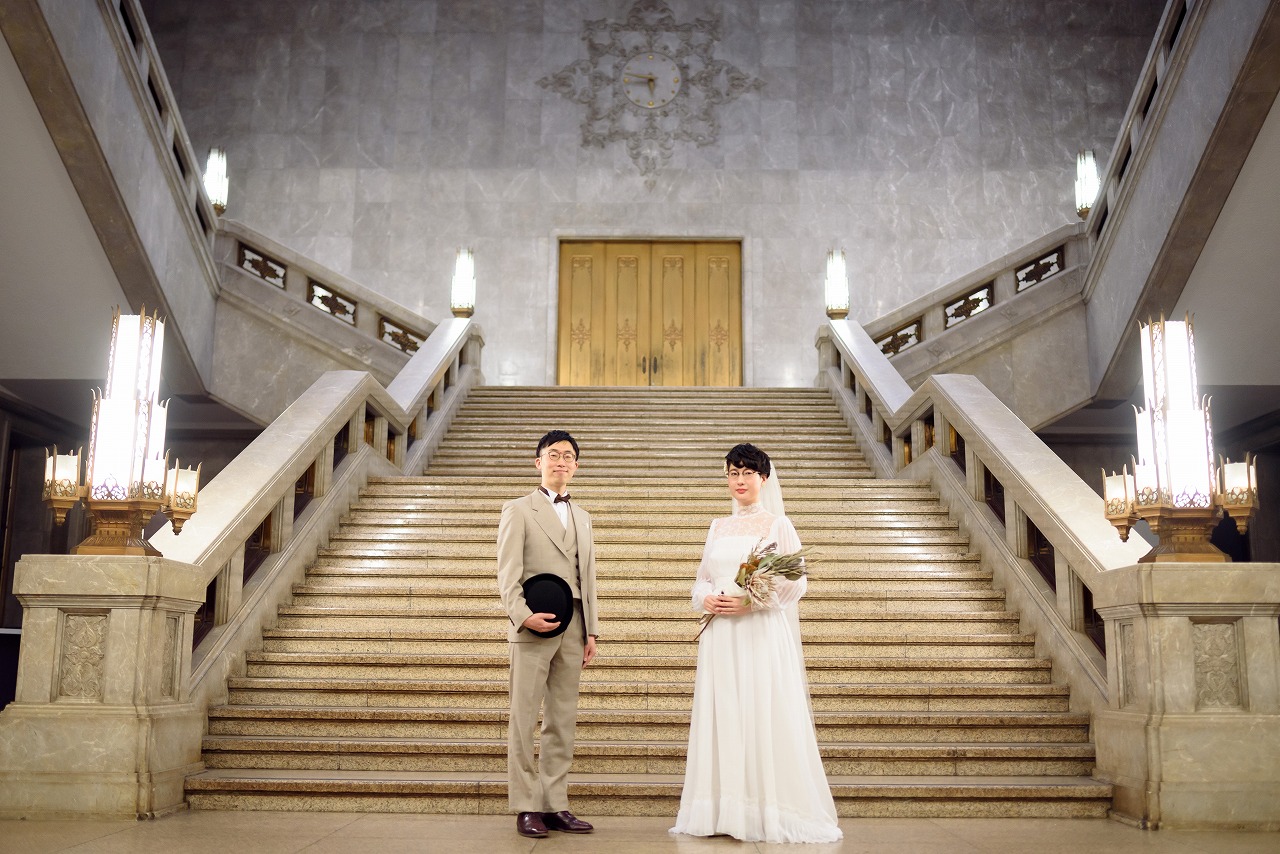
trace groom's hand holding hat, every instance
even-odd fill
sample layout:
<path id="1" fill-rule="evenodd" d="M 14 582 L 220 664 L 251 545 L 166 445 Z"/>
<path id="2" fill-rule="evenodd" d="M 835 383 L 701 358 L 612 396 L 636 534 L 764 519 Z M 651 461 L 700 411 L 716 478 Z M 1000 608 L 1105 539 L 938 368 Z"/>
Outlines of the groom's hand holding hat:
<path id="1" fill-rule="evenodd" d="M 528 578 L 522 583 L 523 593 L 526 603 L 533 613 L 523 624 L 534 634 L 546 638 L 556 637 L 567 629 L 573 616 L 573 602 L 572 589 L 565 579 L 550 573 L 541 573 Z"/>

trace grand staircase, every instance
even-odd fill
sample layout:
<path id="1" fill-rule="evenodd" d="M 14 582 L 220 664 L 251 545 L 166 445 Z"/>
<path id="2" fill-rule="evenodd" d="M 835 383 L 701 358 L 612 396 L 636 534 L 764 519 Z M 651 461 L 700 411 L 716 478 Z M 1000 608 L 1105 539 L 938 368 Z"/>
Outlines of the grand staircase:
<path id="1" fill-rule="evenodd" d="M 753 441 L 778 463 L 789 513 L 804 542 L 821 550 L 801 610 L 811 695 L 820 745 L 838 811 L 843 816 L 1105 816 L 1111 788 L 1089 778 L 1094 758 L 1087 715 L 1069 712 L 1067 688 L 1052 683 L 1050 661 L 1035 658 L 1034 645 L 926 483 L 876 480 L 826 392 L 807 390 L 480 389 L 472 392 L 425 476 L 375 480 L 264 635 L 264 650 L 247 656 L 247 675 L 229 679 L 229 703 L 210 709 L 204 771 L 186 781 L 192 808 L 495 813 L 506 811 L 507 621 L 497 602 L 494 541 L 501 503 L 535 488 L 534 447 L 545 429 L 568 428 L 581 443 L 581 467 L 571 486 L 574 500 L 593 514 L 599 559 L 600 657 L 584 674 L 571 794 L 575 811 L 585 815 L 675 815 L 680 793 L 696 654 L 689 592 L 710 519 L 729 511 L 722 456 L 737 441 Z"/>

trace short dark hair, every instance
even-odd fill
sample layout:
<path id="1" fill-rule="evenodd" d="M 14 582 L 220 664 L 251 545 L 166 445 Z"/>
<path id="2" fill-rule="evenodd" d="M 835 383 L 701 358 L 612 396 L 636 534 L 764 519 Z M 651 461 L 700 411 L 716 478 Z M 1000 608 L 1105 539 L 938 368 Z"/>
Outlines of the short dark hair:
<path id="1" fill-rule="evenodd" d="M 535 457 L 540 457 L 546 448 L 562 441 L 568 441 L 572 446 L 575 457 L 580 455 L 578 444 L 568 432 L 563 430 L 551 430 L 544 435 L 539 441 L 535 455 Z"/>
<path id="2" fill-rule="evenodd" d="M 769 456 L 762 450 L 749 443 L 741 443 L 733 447 L 725 457 L 726 468 L 733 466 L 754 471 L 766 478 L 771 475 L 771 465 Z"/>

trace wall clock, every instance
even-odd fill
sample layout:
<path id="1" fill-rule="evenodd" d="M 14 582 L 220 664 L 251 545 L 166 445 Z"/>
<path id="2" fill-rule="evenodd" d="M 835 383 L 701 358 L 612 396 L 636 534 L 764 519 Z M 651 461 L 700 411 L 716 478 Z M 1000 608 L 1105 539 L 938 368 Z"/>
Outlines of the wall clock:
<path id="1" fill-rule="evenodd" d="M 681 71 L 671 58 L 661 53 L 641 52 L 629 59 L 622 67 L 622 89 L 634 105 L 647 109 L 655 109 L 667 105 L 679 92 L 681 83 Z"/>

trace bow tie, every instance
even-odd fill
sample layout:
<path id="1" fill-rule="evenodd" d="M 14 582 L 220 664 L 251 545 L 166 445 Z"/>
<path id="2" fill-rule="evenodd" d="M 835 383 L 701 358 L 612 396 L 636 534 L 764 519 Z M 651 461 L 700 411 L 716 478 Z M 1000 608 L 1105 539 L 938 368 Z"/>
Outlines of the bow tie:
<path id="1" fill-rule="evenodd" d="M 562 495 L 556 495 L 553 503 L 566 503 L 566 504 L 570 502 L 570 494 L 567 493 Z"/>

